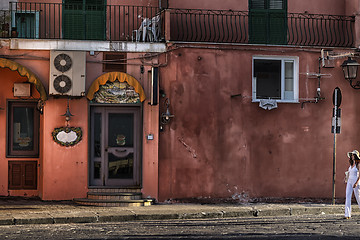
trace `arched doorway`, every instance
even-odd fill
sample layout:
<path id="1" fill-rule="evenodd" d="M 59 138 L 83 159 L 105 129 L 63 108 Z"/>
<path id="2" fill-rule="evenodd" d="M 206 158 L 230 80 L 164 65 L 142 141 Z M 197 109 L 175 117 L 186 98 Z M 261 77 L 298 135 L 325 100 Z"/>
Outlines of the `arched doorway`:
<path id="1" fill-rule="evenodd" d="M 123 186 L 140 186 L 141 182 L 141 165 L 142 103 L 145 99 L 144 90 L 138 81 L 128 74 L 119 72 L 113 72 L 102 75 L 94 81 L 89 90 L 87 96 L 90 101 L 90 149 L 89 186 Z"/>

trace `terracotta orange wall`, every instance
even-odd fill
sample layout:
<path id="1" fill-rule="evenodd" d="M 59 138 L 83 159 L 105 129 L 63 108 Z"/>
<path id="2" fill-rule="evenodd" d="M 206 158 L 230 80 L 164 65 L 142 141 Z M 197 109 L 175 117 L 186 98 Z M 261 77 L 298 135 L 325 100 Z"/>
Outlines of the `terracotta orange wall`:
<path id="1" fill-rule="evenodd" d="M 155 64 L 159 63 L 157 58 L 148 59 L 142 63 L 139 59 L 145 53 L 128 53 L 127 55 L 128 59 L 136 59 L 134 60 L 128 60 L 127 73 L 136 78 L 141 84 L 147 97 L 143 104 L 142 122 L 143 124 L 142 133 L 142 192 L 144 197 L 158 198 L 159 191 L 158 188 L 158 157 L 159 135 L 159 107 L 161 103 L 153 106 L 149 105 L 150 97 L 150 88 L 148 78 L 148 72 L 151 68 L 150 64 Z M 147 140 L 146 136 L 153 133 L 154 140 Z M 141 73 L 141 65 L 144 65 L 144 73 Z"/>
<path id="2" fill-rule="evenodd" d="M 251 78 L 252 56 L 263 55 L 298 56 L 300 65 L 300 81 L 299 85 L 301 102 L 315 97 L 318 79 L 306 77 L 306 73 L 317 72 L 320 49 L 305 49 L 291 48 L 235 46 L 228 49 L 223 45 L 220 50 L 193 47 L 178 49 L 169 53 L 168 64 L 161 72 L 163 81 L 161 85 L 172 103 L 169 111 L 176 116 L 160 135 L 159 164 L 159 201 L 180 198 L 238 198 L 245 194 L 251 197 L 299 197 L 332 198 L 332 170 L 333 136 L 331 132 L 332 102 L 332 94 L 335 87 L 339 86 L 343 92 L 342 111 L 342 132 L 337 137 L 337 197 L 344 197 L 345 187 L 342 181 L 344 172 L 348 166 L 346 152 L 352 149 L 359 149 L 360 136 L 357 118 L 360 111 L 360 96 L 358 90 L 353 90 L 344 79 L 340 65 L 344 59 L 337 60 L 335 68 L 320 70 L 331 75 L 321 79 L 321 93 L 325 99 L 316 104 L 307 102 L 302 109 L 300 103 L 279 103 L 278 108 L 270 111 L 260 108 L 258 103 L 252 101 L 252 82 Z"/>
<path id="3" fill-rule="evenodd" d="M 1 121 L 0 130 L 0 181 L 0 195 L 7 196 L 7 195 L 20 196 L 38 196 L 40 189 L 34 190 L 8 190 L 8 161 L 38 161 L 40 164 L 39 158 L 6 158 L 6 139 L 7 125 L 6 121 L 7 109 L 7 100 L 19 100 L 13 96 L 13 86 L 14 82 L 27 82 L 27 78 L 20 76 L 17 71 L 12 71 L 7 68 L 0 68 L 0 80 L 1 84 L 0 93 L 0 123 Z M 32 96 L 35 98 L 39 98 L 39 95 L 34 86 L 32 84 Z M 38 180 L 40 179 L 39 170 L 38 168 Z"/>
<path id="4" fill-rule="evenodd" d="M 67 99 L 57 99 L 51 98 L 46 103 L 44 110 L 44 135 L 43 158 L 43 164 L 42 168 L 43 174 L 43 184 L 42 200 L 61 200 L 70 199 L 78 197 L 85 197 L 87 192 L 88 174 L 88 123 L 87 125 L 88 113 L 87 100 L 84 98 L 70 100 L 70 110 L 73 116 L 70 121 L 70 126 L 77 127 L 81 127 L 83 132 L 82 140 L 77 145 L 69 147 L 62 146 L 53 141 L 51 133 L 56 128 L 65 126 L 65 117 L 61 116 L 66 112 Z"/>

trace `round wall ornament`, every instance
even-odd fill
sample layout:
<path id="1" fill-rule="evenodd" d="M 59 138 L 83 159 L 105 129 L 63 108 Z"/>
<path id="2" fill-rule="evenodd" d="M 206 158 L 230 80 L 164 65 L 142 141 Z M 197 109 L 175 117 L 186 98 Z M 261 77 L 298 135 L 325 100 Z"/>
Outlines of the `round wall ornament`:
<path id="1" fill-rule="evenodd" d="M 66 146 L 66 147 L 75 145 L 82 140 L 82 131 L 80 127 L 61 127 L 59 128 L 55 128 L 53 132 L 52 131 L 52 136 L 54 141 L 62 146 Z"/>

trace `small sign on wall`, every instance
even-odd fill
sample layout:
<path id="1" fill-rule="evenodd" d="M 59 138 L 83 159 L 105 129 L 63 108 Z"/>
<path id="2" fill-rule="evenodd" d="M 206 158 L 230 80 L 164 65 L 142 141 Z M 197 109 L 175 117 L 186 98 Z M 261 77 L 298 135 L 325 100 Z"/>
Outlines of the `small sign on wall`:
<path id="1" fill-rule="evenodd" d="M 14 97 L 30 97 L 31 95 L 31 87 L 30 83 L 14 83 L 14 88 L 13 93 L 14 91 Z"/>
<path id="2" fill-rule="evenodd" d="M 75 145 L 82 140 L 82 131 L 80 127 L 61 127 L 59 128 L 55 128 L 53 132 L 52 133 L 53 139 L 54 141 L 62 146 L 66 146 L 66 147 Z"/>

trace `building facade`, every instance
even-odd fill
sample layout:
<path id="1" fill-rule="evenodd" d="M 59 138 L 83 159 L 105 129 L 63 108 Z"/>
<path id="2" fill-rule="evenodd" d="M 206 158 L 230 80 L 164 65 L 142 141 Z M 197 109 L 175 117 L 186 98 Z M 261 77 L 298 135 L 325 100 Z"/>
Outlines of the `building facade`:
<path id="1" fill-rule="evenodd" d="M 2 24 L 0 56 L 0 77 L 3 85 L 0 89 L 1 150 L 0 155 L 0 196 L 38 196 L 44 200 L 65 200 L 87 197 L 87 193 L 109 190 L 129 192 L 135 189 L 140 190 L 142 198 L 160 201 L 188 199 L 247 201 L 252 198 L 332 198 L 334 150 L 336 146 L 336 198 L 344 198 L 343 173 L 347 168 L 346 152 L 359 148 L 359 138 L 356 133 L 358 92 L 344 78 L 341 65 L 348 57 L 358 59 L 359 32 L 358 15 L 360 8 L 359 1 L 326 0 L 313 2 L 307 1 L 266 0 L 188 1 L 63 0 L 53 1 L 29 1 L 12 2 L 2 12 Z M 332 134 L 333 92 L 337 86 L 342 92 L 341 115 L 341 134 Z"/>

